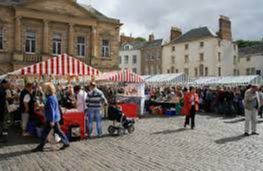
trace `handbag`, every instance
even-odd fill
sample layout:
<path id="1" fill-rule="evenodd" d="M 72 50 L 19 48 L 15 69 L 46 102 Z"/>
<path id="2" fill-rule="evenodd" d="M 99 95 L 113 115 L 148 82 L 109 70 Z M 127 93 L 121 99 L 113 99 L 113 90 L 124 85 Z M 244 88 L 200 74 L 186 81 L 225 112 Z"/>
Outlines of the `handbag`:
<path id="1" fill-rule="evenodd" d="M 6 100 L 6 104 L 8 113 L 11 113 L 17 110 L 18 109 L 17 105 L 13 104 L 9 104 Z"/>

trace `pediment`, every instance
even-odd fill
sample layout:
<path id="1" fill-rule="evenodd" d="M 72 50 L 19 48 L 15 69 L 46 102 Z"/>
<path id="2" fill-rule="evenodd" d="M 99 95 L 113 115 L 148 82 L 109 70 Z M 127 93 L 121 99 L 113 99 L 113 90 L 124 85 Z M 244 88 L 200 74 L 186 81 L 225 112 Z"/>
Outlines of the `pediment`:
<path id="1" fill-rule="evenodd" d="M 73 2 L 70 0 L 30 0 L 32 1 L 28 1 L 23 7 L 29 9 L 31 9 L 39 11 L 54 13 L 72 16 L 85 17 L 90 17 L 94 18 L 94 16 L 75 2 Z"/>

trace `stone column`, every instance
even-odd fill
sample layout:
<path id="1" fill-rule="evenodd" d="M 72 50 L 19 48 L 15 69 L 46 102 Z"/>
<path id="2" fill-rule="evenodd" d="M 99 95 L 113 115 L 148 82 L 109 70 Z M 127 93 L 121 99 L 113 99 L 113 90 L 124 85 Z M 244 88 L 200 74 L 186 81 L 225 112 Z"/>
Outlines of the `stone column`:
<path id="1" fill-rule="evenodd" d="M 97 33 L 96 28 L 97 27 L 93 26 L 91 28 L 91 44 L 90 42 L 91 50 L 91 57 L 97 57 L 97 41 L 96 34 L 97 34 L 96 31 Z"/>
<path id="2" fill-rule="evenodd" d="M 15 48 L 17 52 L 21 52 L 22 50 L 21 34 L 21 16 L 18 16 L 14 19 L 16 20 L 15 23 L 15 32 L 16 30 L 15 35 Z"/>
<path id="3" fill-rule="evenodd" d="M 51 21 L 47 20 L 44 20 L 43 22 L 44 26 L 43 31 L 43 53 L 45 54 L 49 54 L 49 22 Z"/>
<path id="4" fill-rule="evenodd" d="M 71 24 L 70 22 L 69 26 L 69 30 L 68 43 L 68 52 L 70 55 L 74 55 L 74 24 Z"/>

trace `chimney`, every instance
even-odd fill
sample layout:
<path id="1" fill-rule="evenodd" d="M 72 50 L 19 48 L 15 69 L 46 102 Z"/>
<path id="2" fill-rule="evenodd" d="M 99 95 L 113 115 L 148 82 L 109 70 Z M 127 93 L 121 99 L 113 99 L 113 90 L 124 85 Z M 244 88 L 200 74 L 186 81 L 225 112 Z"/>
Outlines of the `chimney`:
<path id="1" fill-rule="evenodd" d="M 154 34 L 153 33 L 149 35 L 149 42 L 150 42 L 154 41 L 155 37 L 154 39 Z"/>
<path id="2" fill-rule="evenodd" d="M 182 35 L 182 32 L 180 28 L 176 27 L 171 27 L 170 36 L 170 41 L 176 40 L 176 39 Z"/>
<path id="3" fill-rule="evenodd" d="M 226 40 L 228 40 L 232 41 L 232 35 L 231 26 L 231 22 L 229 18 L 230 17 L 228 17 L 221 15 L 219 19 L 219 30 L 218 34 L 219 38 Z"/>

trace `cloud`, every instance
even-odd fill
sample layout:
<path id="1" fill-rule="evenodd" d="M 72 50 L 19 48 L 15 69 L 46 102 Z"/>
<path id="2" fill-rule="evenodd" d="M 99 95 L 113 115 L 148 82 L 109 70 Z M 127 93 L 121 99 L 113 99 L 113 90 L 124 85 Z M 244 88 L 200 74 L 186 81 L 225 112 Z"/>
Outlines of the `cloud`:
<path id="1" fill-rule="evenodd" d="M 182 28 L 183 32 L 187 31 L 194 28 L 205 25 L 212 29 L 214 32 L 218 31 L 218 19 L 219 15 L 224 15 L 229 16 L 232 22 L 233 39 L 262 39 L 263 35 L 262 33 L 263 27 L 262 20 L 263 16 L 263 12 L 262 8 L 263 4 L 263 0 L 252 0 L 248 1 L 242 0 L 222 0 L 218 1 L 206 0 L 109 0 L 91 0 L 93 6 L 107 16 L 120 19 L 123 24 L 121 31 L 128 35 L 131 33 L 136 36 L 148 37 L 148 34 L 153 33 L 155 34 L 157 38 L 168 38 L 169 31 L 171 26 L 176 26 Z M 85 3 L 89 3 L 90 0 L 78 0 L 78 2 Z"/>

